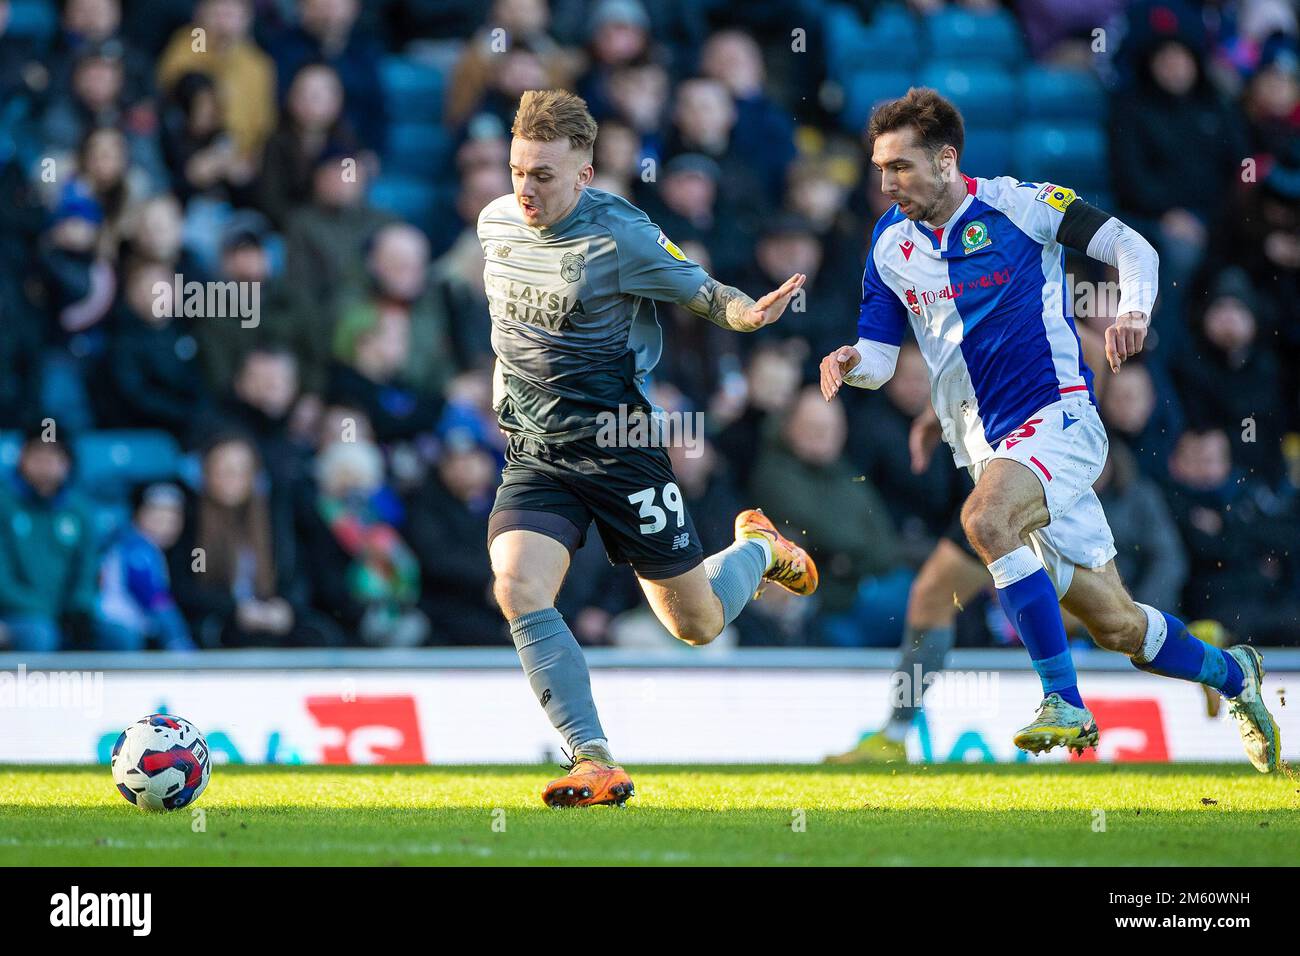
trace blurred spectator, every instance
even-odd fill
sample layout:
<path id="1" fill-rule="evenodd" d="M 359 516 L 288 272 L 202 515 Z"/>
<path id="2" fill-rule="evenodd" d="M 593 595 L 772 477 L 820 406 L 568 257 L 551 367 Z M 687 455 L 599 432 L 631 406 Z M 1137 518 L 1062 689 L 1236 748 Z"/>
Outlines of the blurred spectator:
<path id="1" fill-rule="evenodd" d="M 188 72 L 181 75 L 172 86 L 163 115 L 163 147 L 176 193 L 181 200 L 187 202 L 196 195 L 220 202 L 241 196 L 254 176 L 255 164 L 248 156 L 240 152 L 226 125 L 226 113 L 216 81 L 209 75 L 198 72 Z"/>
<path id="2" fill-rule="evenodd" d="M 125 271 L 123 294 L 118 310 L 117 327 L 109 352 L 108 363 L 114 413 L 105 424 L 163 429 L 184 443 L 209 403 L 197 358 L 198 346 L 179 302 L 174 301 L 174 272 L 159 262 L 135 261 Z M 206 316 L 199 321 L 216 322 L 232 320 Z"/>
<path id="3" fill-rule="evenodd" d="M 96 545 L 89 507 L 71 484 L 73 462 L 66 429 L 48 420 L 25 430 L 16 472 L 0 485 L 0 625 L 14 650 L 29 652 L 57 651 L 69 645 L 72 634 L 84 633 L 96 600 Z"/>
<path id="4" fill-rule="evenodd" d="M 724 83 L 735 104 L 736 114 L 733 143 L 739 153 L 749 157 L 756 164 L 765 187 L 778 194 L 784 189 L 788 167 L 795 157 L 794 124 L 789 114 L 769 97 L 766 90 L 766 72 L 761 49 L 752 37 L 740 30 L 724 30 L 713 34 L 705 45 L 701 59 L 701 73 Z"/>
<path id="5" fill-rule="evenodd" d="M 1190 561 L 1190 576 L 1181 603 L 1187 617 L 1219 619 L 1238 639 L 1262 643 L 1294 643 L 1295 624 L 1300 618 L 1300 596 L 1297 591 L 1295 541 L 1300 538 L 1300 526 L 1294 513 L 1276 511 L 1276 501 L 1257 483 L 1234 473 L 1228 436 L 1220 430 L 1188 431 L 1181 437 L 1171 461 L 1170 509 L 1184 539 Z"/>
<path id="6" fill-rule="evenodd" d="M 1240 269 L 1228 268 L 1215 279 L 1199 325 L 1193 336 L 1193 345 L 1175 371 L 1176 380 L 1184 395 L 1188 422 L 1196 430 L 1218 429 L 1244 437 L 1234 457 L 1249 475 L 1271 483 L 1281 475 L 1281 442 L 1285 419 L 1277 359 L 1273 351 L 1259 341 L 1258 301 L 1247 276 Z M 1204 387 L 1212 381 L 1214 388 Z"/>
<path id="7" fill-rule="evenodd" d="M 258 189 L 260 207 L 277 226 L 283 227 L 291 210 L 310 201 L 312 171 L 318 159 L 328 151 L 357 154 L 350 128 L 343 121 L 344 87 L 335 71 L 325 64 L 308 64 L 298 71 L 288 89 L 281 124 L 268 142 Z"/>
<path id="8" fill-rule="evenodd" d="M 294 277 L 293 288 L 296 310 L 315 319 L 337 307 L 338 297 L 343 288 L 365 284 L 365 248 L 375 231 L 395 217 L 366 205 L 365 194 L 368 177 L 364 166 L 351 157 L 331 150 L 323 154 L 314 165 L 311 202 L 295 209 L 289 214 L 285 231 L 286 273 Z M 314 381 L 316 370 L 304 374 L 305 380 Z"/>
<path id="9" fill-rule="evenodd" d="M 852 391 L 842 394 L 850 433 L 861 438 L 847 443 L 845 454 L 854 469 L 890 503 L 890 511 L 899 533 L 900 559 L 913 568 L 919 568 L 938 540 L 948 530 L 972 486 L 965 471 L 955 468 L 948 446 L 936 447 L 920 471 L 914 470 L 917 462 L 910 438 L 918 420 L 933 420 L 932 428 L 937 435 L 938 422 L 932 411 L 928 373 L 919 349 L 910 339 L 900 350 L 894 375 L 879 392 Z"/>
<path id="10" fill-rule="evenodd" d="M 375 37 L 357 23 L 360 0 L 298 0 L 298 24 L 277 38 L 272 44 L 281 98 L 290 99 L 289 85 L 296 82 L 301 71 L 308 65 L 323 65 L 336 75 L 346 93 L 344 109 L 350 126 L 367 149 L 382 153 L 386 143 L 388 116 L 380 80 L 379 66 L 383 53 Z"/>
<path id="11" fill-rule="evenodd" d="M 157 117 L 151 106 L 141 104 L 128 93 L 123 46 L 116 40 L 80 45 L 67 68 L 67 83 L 54 86 L 39 122 L 39 134 L 45 149 L 53 153 L 57 162 L 77 150 L 92 130 L 101 127 L 117 127 L 125 136 L 131 162 L 151 190 L 166 186 L 167 176 L 157 137 Z M 142 90 L 137 88 L 134 95 L 138 98 Z M 65 69 L 56 64 L 55 70 Z"/>
<path id="12" fill-rule="evenodd" d="M 646 213 L 674 242 L 697 241 L 705 245 L 714 269 L 723 277 L 734 276 L 738 270 L 747 265 L 753 250 L 753 214 L 742 208 L 725 204 L 719 194 L 722 171 L 717 162 L 705 155 L 687 153 L 676 156 L 664 166 L 662 182 L 657 192 L 648 191 L 644 206 Z"/>
<path id="13" fill-rule="evenodd" d="M 344 637 L 329 619 L 302 603 L 302 583 L 286 556 L 288 542 L 274 528 L 265 492 L 259 488 L 259 460 L 250 441 L 230 434 L 214 438 L 202 454 L 202 486 L 187 510 L 183 534 L 167 554 L 174 594 L 199 644 L 206 647 L 275 646 L 337 646 Z"/>
<path id="14" fill-rule="evenodd" d="M 200 346 L 199 356 L 205 380 L 212 394 L 220 396 L 228 391 L 245 354 L 256 347 L 280 348 L 294 352 L 296 362 L 303 364 L 309 355 L 319 354 L 320 375 L 311 385 L 318 396 L 324 387 L 324 370 L 328 354 L 328 341 L 323 343 L 313 315 L 294 311 L 283 278 L 271 274 L 270 254 L 267 248 L 269 224 L 263 216 L 252 210 L 241 210 L 228 221 L 220 237 L 219 282 L 256 284 L 259 313 L 255 326 L 242 318 L 231 317 L 202 322 L 195 331 Z"/>
<path id="15" fill-rule="evenodd" d="M 168 94 L 183 75 L 194 72 L 206 74 L 214 80 L 226 125 L 233 139 L 235 148 L 244 160 L 256 161 L 276 125 L 275 64 L 256 44 L 251 37 L 253 10 L 251 0 L 199 0 L 194 9 L 193 22 L 177 31 L 161 55 L 157 69 L 157 83 L 161 92 Z"/>
<path id="16" fill-rule="evenodd" d="M 86 385 L 107 349 L 107 336 L 100 324 L 111 309 L 117 289 L 114 271 L 97 253 L 103 220 L 103 209 L 88 188 L 76 179 L 65 186 L 39 251 L 39 276 L 42 310 L 54 321 L 46 330 L 47 347 L 41 363 L 41 404 L 61 424 L 78 431 L 92 427 L 95 422 Z"/>
<path id="17" fill-rule="evenodd" d="M 101 257 L 115 263 L 128 222 L 152 191 L 147 179 L 138 168 L 131 165 L 124 135 L 115 127 L 99 127 L 88 132 L 79 149 L 77 157 L 77 177 L 96 199 L 103 213 L 103 219 L 98 239 L 98 247 Z"/>
<path id="18" fill-rule="evenodd" d="M 424 586 L 422 605 L 433 624 L 434 644 L 509 644 L 508 636 L 503 631 L 501 617 L 491 593 L 492 573 L 487 548 L 488 517 L 493 503 L 500 468 L 490 453 L 461 430 L 448 435 L 435 469 L 410 500 L 409 540 L 419 560 Z"/>
<path id="19" fill-rule="evenodd" d="M 646 59 L 651 48 L 650 18 L 639 0 L 598 0 L 591 9 L 587 47 L 589 66 L 577 83 L 576 90 L 587 102 L 593 116 L 600 120 L 612 111 L 609 87 L 611 75 L 620 67 Z"/>
<path id="20" fill-rule="evenodd" d="M 755 460 L 755 450 L 761 446 L 765 435 L 775 428 L 775 421 L 782 418 L 795 401 L 801 382 L 801 365 L 806 355 L 799 345 L 771 341 L 757 345 L 750 355 L 741 380 L 727 375 L 721 394 L 711 410 L 716 431 L 715 444 L 732 465 L 736 482 L 741 489 L 749 488 Z"/>
<path id="21" fill-rule="evenodd" d="M 71 77 L 77 61 L 87 50 L 114 45 L 123 68 L 122 86 L 125 102 L 129 104 L 140 104 L 152 90 L 151 66 L 146 55 L 121 33 L 122 13 L 120 0 L 68 0 L 62 6 L 62 11 L 49 62 L 51 87 L 64 90 L 72 84 Z"/>
<path id="22" fill-rule="evenodd" d="M 717 80 L 701 77 L 683 81 L 675 90 L 672 123 L 664 153 L 669 157 L 688 152 L 700 153 L 715 160 L 721 168 L 722 197 L 725 202 L 738 205 L 761 195 L 780 196 L 784 189 L 784 182 L 765 182 L 754 164 L 754 158 L 743 153 L 734 140 L 733 134 L 737 120 L 736 106 L 726 86 Z"/>
<path id="23" fill-rule="evenodd" d="M 1137 68 L 1133 87 L 1112 96 L 1111 160 L 1112 186 L 1126 221 L 1149 238 L 1160 253 L 1160 291 L 1153 326 L 1160 338 L 1157 358 L 1169 362 L 1184 345 L 1185 289 L 1201 262 L 1209 237 L 1223 226 L 1228 189 L 1240 173 L 1247 146 L 1237 114 L 1212 84 L 1205 60 L 1204 33 L 1192 8 L 1174 4 L 1155 8 L 1147 19 L 1137 18 L 1124 43 Z"/>
<path id="24" fill-rule="evenodd" d="M 1289 155 L 1294 143 L 1300 138 L 1300 59 L 1296 38 L 1279 33 L 1272 36 L 1264 46 L 1258 66 L 1249 80 L 1243 99 L 1243 107 L 1249 126 L 1252 152 L 1258 156 L 1273 157 Z"/>
<path id="25" fill-rule="evenodd" d="M 184 497 L 179 487 L 170 483 L 155 483 L 138 486 L 132 496 L 132 519 L 109 542 L 100 566 L 99 593 L 95 622 L 97 644 L 101 649 L 122 650 L 141 650 L 150 644 L 169 651 L 195 650 L 188 626 L 171 593 L 168 570 L 164 552 L 173 546 L 180 535 L 184 518 Z"/>
<path id="26" fill-rule="evenodd" d="M 345 308 L 334 338 L 335 361 L 330 373 L 328 395 L 331 402 L 351 405 L 363 409 L 372 424 L 377 439 L 382 443 L 407 440 L 432 432 L 436 425 L 441 406 L 441 395 L 419 390 L 407 384 L 404 372 L 410 357 L 411 328 L 408 316 L 392 305 L 358 301 Z"/>
<path id="27" fill-rule="evenodd" d="M 415 606 L 420 594 L 420 566 L 383 507 L 384 460 L 374 443 L 338 441 L 326 446 L 315 461 L 316 492 L 310 508 L 304 509 L 302 526 L 304 559 L 317 607 L 330 614 L 348 634 L 356 634 L 364 646 L 409 647 L 423 644 L 429 636 L 429 620 Z"/>
<path id="28" fill-rule="evenodd" d="M 447 312 L 430 286 L 429 244 L 424 234 L 412 226 L 396 223 L 381 227 L 372 239 L 367 260 L 368 287 L 364 296 L 377 307 L 403 314 L 410 330 L 409 347 L 403 374 L 406 382 L 419 391 L 430 394 L 441 394 L 456 371 L 456 356 L 450 333 L 453 316 Z"/>
<path id="29" fill-rule="evenodd" d="M 467 39 L 448 86 L 445 108 L 447 123 L 454 127 L 464 124 L 479 107 L 505 65 L 501 53 L 520 45 L 535 54 L 542 73 L 538 88 L 565 86 L 571 75 L 576 61 L 572 54 L 559 46 L 548 34 L 549 14 L 547 0 L 495 0 L 482 27 Z"/>
<path id="30" fill-rule="evenodd" d="M 899 569 L 897 540 L 888 509 L 876 489 L 866 480 L 857 480 L 841 453 L 848 434 L 842 403 L 824 401 L 816 385 L 803 389 L 779 429 L 768 434 L 760 447 L 750 488 L 756 504 L 783 521 L 782 531 L 810 551 L 820 570 L 819 601 L 823 642 L 840 646 L 897 646 L 903 631 L 903 618 L 911 575 Z"/>
<path id="31" fill-rule="evenodd" d="M 828 274 L 823 267 L 825 253 L 821 241 L 809 223 L 794 214 L 777 214 L 766 223 L 754 251 L 754 265 L 742 284 L 755 297 L 778 287 L 795 272 L 806 274 L 807 279 L 780 323 L 746 337 L 745 346 L 772 337 L 788 338 L 797 337 L 807 344 L 809 373 L 813 372 L 818 358 L 842 344 L 846 323 L 851 323 L 861 301 L 861 291 L 857 284 L 844 282 L 843 277 Z"/>
<path id="32" fill-rule="evenodd" d="M 1176 610 L 1180 607 L 1182 590 L 1188 574 L 1188 561 L 1178 530 L 1173 521 L 1160 486 L 1139 472 L 1132 454 L 1123 443 L 1111 443 L 1106 463 L 1094 486 L 1100 499 L 1115 540 L 1117 570 L 1135 600 L 1151 606 Z"/>
<path id="33" fill-rule="evenodd" d="M 1182 428 L 1182 411 L 1175 399 L 1171 384 L 1157 390 L 1152 368 L 1140 362 L 1128 361 L 1117 374 L 1110 375 L 1109 382 L 1100 399 L 1100 411 L 1114 441 L 1122 442 L 1133 455 L 1138 469 L 1143 475 L 1162 482 L 1167 476 L 1169 459 Z"/>

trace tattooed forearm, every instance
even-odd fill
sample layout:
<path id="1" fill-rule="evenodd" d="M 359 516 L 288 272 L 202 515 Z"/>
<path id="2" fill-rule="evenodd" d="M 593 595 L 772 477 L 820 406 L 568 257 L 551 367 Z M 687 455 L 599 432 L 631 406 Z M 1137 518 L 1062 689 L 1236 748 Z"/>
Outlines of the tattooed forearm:
<path id="1" fill-rule="evenodd" d="M 688 310 L 722 328 L 741 332 L 750 331 L 751 327 L 744 318 L 754 305 L 754 300 L 736 288 L 718 283 L 714 278 L 708 278 L 693 297 L 685 306 Z"/>

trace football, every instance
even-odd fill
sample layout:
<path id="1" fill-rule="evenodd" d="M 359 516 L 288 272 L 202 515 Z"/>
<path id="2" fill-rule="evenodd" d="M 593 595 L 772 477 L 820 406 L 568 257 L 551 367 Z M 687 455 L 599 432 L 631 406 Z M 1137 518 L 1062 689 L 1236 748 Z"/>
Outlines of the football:
<path id="1" fill-rule="evenodd" d="M 205 789 L 210 777 L 210 758 L 206 742 L 197 728 L 187 720 L 172 715 L 154 714 L 136 721 L 122 732 L 112 749 L 111 766 L 114 782 L 124 798 L 142 810 L 167 811 L 178 809 L 193 803 Z"/>

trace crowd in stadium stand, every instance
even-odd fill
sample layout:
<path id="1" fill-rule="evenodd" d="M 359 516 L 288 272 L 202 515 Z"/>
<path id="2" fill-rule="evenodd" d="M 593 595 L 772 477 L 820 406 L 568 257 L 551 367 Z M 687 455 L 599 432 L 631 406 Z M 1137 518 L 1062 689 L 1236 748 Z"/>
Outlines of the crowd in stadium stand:
<path id="1" fill-rule="evenodd" d="M 1300 78 L 1295 7 L 1284 0 L 967 2 L 584 0 L 0 0 L 0 645 L 23 650 L 509 644 L 492 592 L 485 533 L 505 446 L 491 410 L 491 345 L 475 219 L 486 202 L 509 191 L 508 130 L 521 91 L 561 85 L 582 94 L 600 123 L 595 186 L 630 198 L 712 274 L 757 296 L 796 271 L 808 274 L 805 299 L 774 326 L 747 337 L 725 332 L 671 305 L 658 308 L 666 347 L 651 388 L 660 407 L 705 414 L 702 444 L 672 449 L 673 465 L 707 553 L 727 545 L 735 512 L 758 504 L 809 547 L 822 571 L 818 597 L 797 600 L 772 587 L 739 618 L 723 644 L 896 647 L 910 580 L 968 490 L 944 448 L 916 475 L 908 451 L 908 428 L 930 399 L 920 353 L 905 346 L 894 379 L 878 392 L 850 389 L 827 405 L 812 384 L 821 355 L 855 339 L 862 266 L 873 224 L 888 206 L 861 134 L 872 105 L 918 82 L 950 95 L 967 116 L 966 173 L 1059 182 L 1141 230 L 1160 251 L 1162 286 L 1146 351 L 1116 374 L 1093 364 L 1112 454 L 1098 487 L 1117 539 L 1119 569 L 1138 600 L 1221 622 L 1258 643 L 1300 644 Z M 594 534 L 576 555 L 559 606 L 582 643 L 645 646 L 672 643 L 650 616 L 628 567 L 610 567 Z M 1100 332 L 1113 320 L 1112 270 L 1070 252 L 1078 324 Z M 993 600 L 962 611 L 959 644 L 1011 644 L 1017 639 Z M 187 284 L 217 281 L 251 291 L 221 315 Z"/>

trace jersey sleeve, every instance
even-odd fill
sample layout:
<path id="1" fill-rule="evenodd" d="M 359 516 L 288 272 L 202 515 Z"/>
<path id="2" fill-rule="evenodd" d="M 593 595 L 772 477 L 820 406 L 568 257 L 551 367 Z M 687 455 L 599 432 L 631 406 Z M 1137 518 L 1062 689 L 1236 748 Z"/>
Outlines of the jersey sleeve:
<path id="1" fill-rule="evenodd" d="M 859 338 L 879 342 L 886 345 L 899 346 L 902 341 L 907 321 L 907 312 L 899 298 L 890 290 L 881 277 L 875 262 L 875 243 L 868 252 L 862 285 L 862 298 L 859 312 L 858 325 Z"/>
<path id="2" fill-rule="evenodd" d="M 1057 184 L 1024 182 L 1002 188 L 1002 196 L 992 203 L 1011 218 L 1017 227 L 1034 240 L 1044 245 L 1058 241 L 1058 234 L 1067 209 L 1076 201 L 1081 202 L 1072 189 Z"/>
<path id="3" fill-rule="evenodd" d="M 619 265 L 618 270 L 619 292 L 683 305 L 691 299 L 709 277 L 703 268 L 691 260 L 639 209 L 628 213 L 619 210 L 610 210 L 612 220 L 607 222 L 617 246 Z"/>

